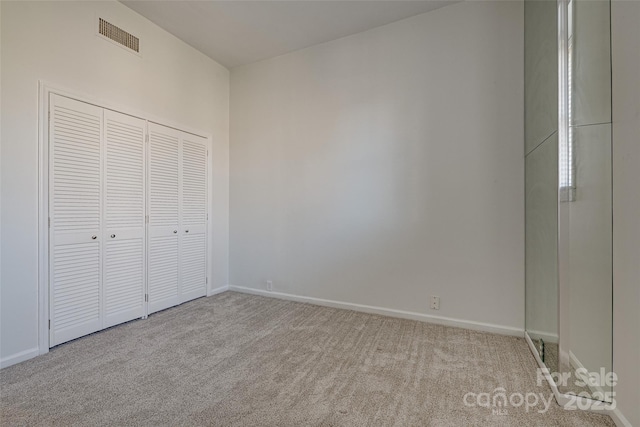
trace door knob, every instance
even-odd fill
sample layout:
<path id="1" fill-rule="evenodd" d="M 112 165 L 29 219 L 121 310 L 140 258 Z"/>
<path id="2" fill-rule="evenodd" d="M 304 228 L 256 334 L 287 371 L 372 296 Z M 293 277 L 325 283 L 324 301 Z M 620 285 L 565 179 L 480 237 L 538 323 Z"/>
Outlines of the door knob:
<path id="1" fill-rule="evenodd" d="M 186 231 L 185 229 L 185 233 L 189 233 L 189 232 L 188 228 Z"/>
<path id="2" fill-rule="evenodd" d="M 176 234 L 177 232 L 177 230 L 173 230 L 173 233 Z"/>
<path id="3" fill-rule="evenodd" d="M 92 239 L 94 240 L 98 238 L 97 237 L 96 235 L 92 235 L 91 238 Z"/>
<path id="4" fill-rule="evenodd" d="M 109 237 L 114 238 L 117 236 L 115 234 L 110 234 L 112 235 Z"/>

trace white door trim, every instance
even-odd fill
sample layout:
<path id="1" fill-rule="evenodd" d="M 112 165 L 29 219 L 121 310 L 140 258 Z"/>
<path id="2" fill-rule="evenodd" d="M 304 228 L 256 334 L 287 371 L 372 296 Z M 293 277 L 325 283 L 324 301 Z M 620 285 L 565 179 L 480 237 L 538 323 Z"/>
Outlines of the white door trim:
<path id="1" fill-rule="evenodd" d="M 49 131 L 48 127 L 49 119 L 49 97 L 52 93 L 63 96 L 111 110 L 177 129 L 207 139 L 207 150 L 212 150 L 213 135 L 178 123 L 101 99 L 97 99 L 88 94 L 60 87 L 39 79 L 38 84 L 38 218 L 38 355 L 49 353 L 49 183 Z M 212 211 L 213 199 L 212 195 L 208 193 L 207 246 L 207 278 L 213 277 L 212 262 L 209 258 L 211 251 L 210 244 L 213 218 Z M 211 183 L 213 178 L 213 164 L 212 157 L 208 156 L 208 182 Z M 212 284 L 208 279 L 207 290 L 209 296 Z"/>

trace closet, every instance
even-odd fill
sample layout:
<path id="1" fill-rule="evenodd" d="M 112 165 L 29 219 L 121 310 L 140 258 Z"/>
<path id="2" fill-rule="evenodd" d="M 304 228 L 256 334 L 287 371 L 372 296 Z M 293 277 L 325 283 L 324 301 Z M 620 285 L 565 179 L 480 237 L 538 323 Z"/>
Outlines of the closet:
<path id="1" fill-rule="evenodd" d="M 149 247 L 148 251 L 149 273 L 149 313 L 154 312 L 204 295 L 206 276 L 206 202 L 207 158 L 206 147 L 201 138 L 150 122 L 149 127 L 149 194 L 148 198 L 149 214 Z"/>
<path id="2" fill-rule="evenodd" d="M 51 93 L 49 103 L 49 290 L 50 342 L 51 346 L 206 295 L 207 271 L 207 196 L 208 139 L 142 119 Z"/>

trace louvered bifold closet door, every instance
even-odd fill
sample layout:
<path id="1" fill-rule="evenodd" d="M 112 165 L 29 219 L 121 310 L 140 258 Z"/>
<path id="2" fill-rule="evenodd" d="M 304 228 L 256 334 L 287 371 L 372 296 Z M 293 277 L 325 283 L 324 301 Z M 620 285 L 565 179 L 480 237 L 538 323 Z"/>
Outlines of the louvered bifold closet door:
<path id="1" fill-rule="evenodd" d="M 180 284 L 181 298 L 182 302 L 206 295 L 207 219 L 207 140 L 190 134 L 183 133 L 181 156 L 181 239 L 180 243 L 181 253 Z"/>
<path id="2" fill-rule="evenodd" d="M 50 98 L 49 145 L 49 174 L 50 258 L 50 347 L 101 329 L 102 320 L 101 303 L 101 252 L 102 228 L 101 209 L 102 147 L 103 109 L 95 106 L 52 94 Z"/>
<path id="3" fill-rule="evenodd" d="M 150 313 L 176 305 L 181 302 L 179 291 L 179 195 L 180 163 L 179 159 L 180 143 L 180 131 L 153 123 L 149 123 L 148 128 L 149 136 L 148 153 L 148 212 L 149 216 L 148 235 L 148 312 Z"/>
<path id="4" fill-rule="evenodd" d="M 104 229 L 103 300 L 104 320 L 103 327 L 107 327 L 145 316 L 144 296 L 145 292 L 145 181 L 145 138 L 146 124 L 144 120 L 105 109 L 104 116 L 104 180 Z"/>

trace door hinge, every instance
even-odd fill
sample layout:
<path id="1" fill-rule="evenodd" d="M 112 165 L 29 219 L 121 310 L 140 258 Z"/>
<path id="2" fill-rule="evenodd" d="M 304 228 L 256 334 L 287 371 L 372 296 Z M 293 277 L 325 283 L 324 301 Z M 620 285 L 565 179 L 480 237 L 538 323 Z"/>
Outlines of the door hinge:
<path id="1" fill-rule="evenodd" d="M 145 142 L 148 143 L 149 141 L 149 136 L 148 132 L 145 136 Z"/>
<path id="2" fill-rule="evenodd" d="M 206 277 L 205 282 L 207 285 L 208 283 L 208 277 Z"/>
<path id="3" fill-rule="evenodd" d="M 48 328 L 50 331 L 51 327 L 51 321 L 49 318 L 48 324 Z"/>
<path id="4" fill-rule="evenodd" d="M 49 229 L 51 225 L 51 219 L 52 218 L 48 217 L 48 225 Z"/>
<path id="5" fill-rule="evenodd" d="M 145 302 L 148 302 L 148 294 L 145 294 Z"/>
<path id="6" fill-rule="evenodd" d="M 149 221 L 149 215 L 146 215 L 145 217 L 145 221 L 148 225 Z"/>

